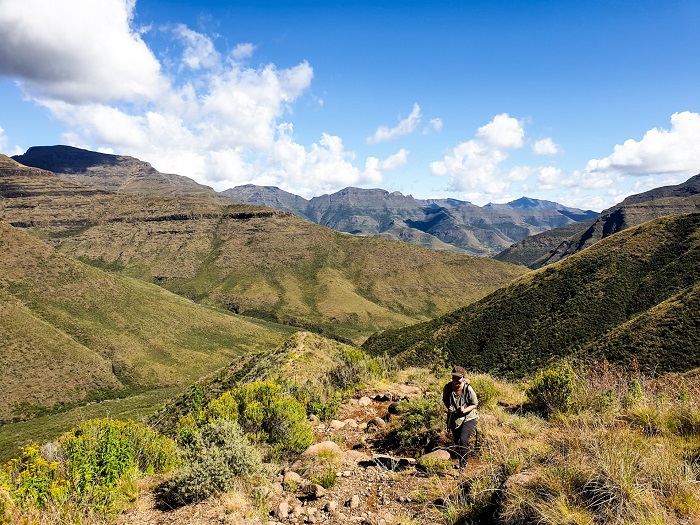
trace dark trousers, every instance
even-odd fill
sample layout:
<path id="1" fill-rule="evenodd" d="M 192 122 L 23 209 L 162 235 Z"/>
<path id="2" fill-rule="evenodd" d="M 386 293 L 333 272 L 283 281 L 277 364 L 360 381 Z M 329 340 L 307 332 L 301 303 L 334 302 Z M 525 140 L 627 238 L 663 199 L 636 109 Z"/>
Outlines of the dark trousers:
<path id="1" fill-rule="evenodd" d="M 477 419 L 473 419 L 464 422 L 460 427 L 452 430 L 452 432 L 457 454 L 460 459 L 460 463 L 459 464 L 460 468 L 465 466 L 467 462 L 467 456 L 469 452 L 469 440 L 472 434 L 476 429 Z"/>

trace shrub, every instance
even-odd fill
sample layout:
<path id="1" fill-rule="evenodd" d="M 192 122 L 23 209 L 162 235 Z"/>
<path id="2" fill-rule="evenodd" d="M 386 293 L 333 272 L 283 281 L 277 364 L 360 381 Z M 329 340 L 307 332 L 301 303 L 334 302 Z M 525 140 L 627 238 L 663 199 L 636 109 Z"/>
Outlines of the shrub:
<path id="1" fill-rule="evenodd" d="M 479 407 L 482 408 L 493 405 L 497 401 L 498 391 L 495 382 L 489 376 L 483 375 L 477 375 L 471 379 L 471 384 L 477 395 L 479 402 Z"/>
<path id="2" fill-rule="evenodd" d="M 395 435 L 401 447 L 418 451 L 424 449 L 439 433 L 443 427 L 444 418 L 440 399 L 436 396 L 429 398 L 416 398 L 411 401 L 404 400 L 399 403 L 398 410 L 401 420 L 400 427 L 395 431 Z"/>
<path id="3" fill-rule="evenodd" d="M 183 452 L 183 466 L 174 478 L 162 485 L 157 494 L 161 502 L 173 507 L 203 500 L 213 495 L 218 495 L 232 488 L 234 481 L 238 477 L 251 475 L 258 470 L 261 462 L 260 455 L 250 443 L 237 423 L 229 420 L 215 420 L 205 425 L 194 434 L 191 444 Z"/>
<path id="4" fill-rule="evenodd" d="M 61 464 L 56 461 L 50 462 L 41 456 L 39 446 L 35 444 L 30 444 L 22 448 L 20 457 L 9 461 L 2 469 L 0 490 L 4 487 L 11 500 L 21 508 L 43 508 L 51 501 L 64 499 L 69 490 L 69 482 L 62 471 Z M 8 506 L 6 500 L 0 502 L 3 507 Z M 8 509 L 3 508 L 0 516 Z"/>
<path id="5" fill-rule="evenodd" d="M 546 416 L 561 412 L 566 413 L 570 408 L 575 388 L 576 378 L 572 369 L 568 364 L 555 369 L 549 369 L 539 372 L 528 388 L 526 393 L 535 409 Z"/>
<path id="6" fill-rule="evenodd" d="M 207 419 L 210 421 L 218 419 L 224 419 L 236 421 L 238 420 L 239 412 L 239 406 L 231 392 L 226 392 L 210 402 L 207 408 Z"/>
<path id="7" fill-rule="evenodd" d="M 443 460 L 432 457 L 428 457 L 420 460 L 419 464 L 425 472 L 429 475 L 436 475 L 443 474 L 447 472 L 452 470 L 452 462 L 448 460 Z"/>
<path id="8" fill-rule="evenodd" d="M 328 469 L 310 478 L 312 482 L 320 485 L 326 489 L 332 488 L 337 482 L 337 474 L 335 470 Z"/>
<path id="9" fill-rule="evenodd" d="M 175 444 L 169 439 L 151 430 L 146 426 L 130 421 L 102 420 L 89 420 L 59 439 L 60 451 L 65 455 L 67 472 L 73 487 L 77 492 L 84 492 L 98 486 L 114 486 L 119 479 L 128 472 L 135 469 L 145 473 L 161 472 L 166 471 L 173 467 L 176 461 Z"/>
<path id="10" fill-rule="evenodd" d="M 275 451 L 281 453 L 293 453 L 300 452 L 310 445 L 313 439 L 311 428 L 306 419 L 306 410 L 303 404 L 284 392 L 279 384 L 268 381 L 244 384 L 229 392 L 223 394 L 209 403 L 207 410 L 207 418 L 216 420 L 220 418 L 238 422 L 242 429 L 250 435 L 252 439 L 266 442 L 273 445 Z"/>
<path id="11" fill-rule="evenodd" d="M 313 441 L 312 429 L 306 420 L 306 412 L 303 406 L 293 398 L 287 397 L 282 397 L 272 402 L 269 408 L 269 414 L 264 422 L 263 427 L 269 436 L 270 442 L 275 445 L 275 449 L 282 452 L 299 453 L 306 449 Z"/>

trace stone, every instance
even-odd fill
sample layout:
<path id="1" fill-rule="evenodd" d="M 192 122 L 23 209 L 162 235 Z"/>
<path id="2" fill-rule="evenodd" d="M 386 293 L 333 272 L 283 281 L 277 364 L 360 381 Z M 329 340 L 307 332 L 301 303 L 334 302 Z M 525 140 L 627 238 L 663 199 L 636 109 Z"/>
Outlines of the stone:
<path id="1" fill-rule="evenodd" d="M 358 403 L 359 405 L 367 407 L 367 406 L 371 405 L 372 401 L 368 396 L 362 396 L 358 401 Z"/>
<path id="2" fill-rule="evenodd" d="M 329 424 L 329 425 L 332 429 L 337 430 L 343 429 L 346 425 L 344 422 L 337 420 L 331 420 Z"/>
<path id="3" fill-rule="evenodd" d="M 450 461 L 451 459 L 450 452 L 446 450 L 442 449 L 438 449 L 422 456 L 417 460 L 418 464 L 422 464 L 426 459 L 433 459 L 439 461 Z"/>
<path id="4" fill-rule="evenodd" d="M 360 451 L 354 450 L 348 450 L 344 455 L 344 463 L 349 465 L 356 464 L 363 462 L 367 462 L 372 460 L 371 456 Z"/>
<path id="5" fill-rule="evenodd" d="M 377 427 L 378 428 L 383 428 L 386 426 L 386 422 L 381 418 L 377 416 L 372 419 L 369 423 L 370 424 Z"/>
<path id="6" fill-rule="evenodd" d="M 317 456 L 320 451 L 326 451 L 337 454 L 341 458 L 343 454 L 343 452 L 335 442 L 331 441 L 323 441 L 310 446 L 302 454 L 302 456 Z"/>
<path id="7" fill-rule="evenodd" d="M 338 510 L 338 502 L 334 500 L 333 500 L 331 501 L 330 501 L 326 504 L 325 509 L 328 512 L 333 512 Z"/>
<path id="8" fill-rule="evenodd" d="M 353 429 L 357 429 L 358 425 L 357 421 L 354 419 L 350 418 L 345 420 L 344 419 L 345 426 L 348 428 Z"/>
<path id="9" fill-rule="evenodd" d="M 360 504 L 360 500 L 359 496 L 355 494 L 345 503 L 345 506 L 354 509 L 358 508 Z"/>
<path id="10" fill-rule="evenodd" d="M 295 472 L 290 470 L 285 473 L 284 478 L 283 484 L 288 490 L 291 486 L 295 489 L 302 483 L 303 479 L 299 474 Z"/>
<path id="11" fill-rule="evenodd" d="M 281 520 L 286 519 L 289 515 L 289 503 L 286 501 L 281 501 L 274 510 L 274 514 L 276 518 Z"/>
<path id="12" fill-rule="evenodd" d="M 317 484 L 311 484 L 305 485 L 302 489 L 302 493 L 309 499 L 314 500 L 319 499 L 325 496 L 327 491 L 321 485 Z"/>

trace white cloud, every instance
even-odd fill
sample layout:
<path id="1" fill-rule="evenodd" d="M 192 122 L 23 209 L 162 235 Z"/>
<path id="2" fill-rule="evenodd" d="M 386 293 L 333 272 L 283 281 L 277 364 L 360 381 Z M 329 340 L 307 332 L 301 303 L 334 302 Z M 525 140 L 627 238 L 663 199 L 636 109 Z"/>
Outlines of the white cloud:
<path id="1" fill-rule="evenodd" d="M 584 170 L 589 174 L 612 174 L 617 173 L 638 176 L 653 174 L 669 174 L 674 173 L 690 175 L 700 173 L 700 114 L 686 111 L 671 115 L 671 130 L 654 128 L 646 132 L 643 138 L 639 141 L 628 139 L 621 145 L 616 145 L 611 155 L 602 159 L 591 159 Z"/>
<path id="2" fill-rule="evenodd" d="M 428 126 L 423 130 L 422 134 L 427 135 L 434 131 L 438 133 L 442 131 L 443 127 L 443 121 L 439 118 L 434 118 L 429 121 Z"/>
<path id="3" fill-rule="evenodd" d="M 380 169 L 386 171 L 395 170 L 400 168 L 406 165 L 408 160 L 408 150 L 401 148 L 396 154 L 392 155 L 383 161 L 379 165 Z"/>
<path id="4" fill-rule="evenodd" d="M 562 178 L 562 173 L 560 169 L 552 166 L 538 168 L 538 190 L 552 190 L 560 185 Z"/>
<path id="5" fill-rule="evenodd" d="M 459 191 L 495 194 L 507 191 L 508 183 L 497 178 L 499 164 L 507 158 L 507 153 L 476 140 L 471 140 L 459 144 L 453 149 L 451 154 L 444 157 L 442 161 L 431 162 L 430 166 L 432 174 L 440 176 L 449 175 L 452 181 L 452 188 Z"/>
<path id="6" fill-rule="evenodd" d="M 385 126 L 380 126 L 373 135 L 367 138 L 367 143 L 371 144 L 375 144 L 380 142 L 394 140 L 399 137 L 410 134 L 416 130 L 421 121 L 421 114 L 419 104 L 414 104 L 411 114 L 406 118 L 400 121 L 398 125 L 392 129 Z"/>
<path id="7" fill-rule="evenodd" d="M 182 60 L 184 64 L 193 70 L 208 69 L 216 68 L 219 64 L 220 58 L 219 54 L 216 50 L 213 43 L 210 38 L 194 31 L 179 23 L 172 32 L 182 41 L 185 46 Z"/>
<path id="8" fill-rule="evenodd" d="M 252 57 L 254 52 L 256 48 L 252 43 L 242 43 L 237 45 L 235 49 L 231 53 L 232 58 L 237 61 L 245 60 L 246 59 Z"/>
<path id="9" fill-rule="evenodd" d="M 6 151 L 7 146 L 8 142 L 7 137 L 3 128 L 1 126 L 0 128 L 0 151 Z"/>
<path id="10" fill-rule="evenodd" d="M 476 202 L 493 195 L 502 195 L 508 192 L 510 182 L 500 174 L 500 164 L 508 158 L 508 150 L 522 147 L 524 135 L 523 123 L 505 113 L 494 116 L 492 121 L 478 129 L 477 138 L 461 143 L 454 147 L 451 153 L 444 156 L 443 160 L 430 163 L 431 174 L 439 176 L 449 175 L 451 179 L 451 190 L 466 192 L 467 198 Z M 511 180 L 516 180 L 524 173 L 511 172 Z"/>
<path id="11" fill-rule="evenodd" d="M 491 122 L 478 129 L 477 136 L 491 146 L 498 149 L 515 149 L 523 147 L 524 130 L 522 122 L 510 116 L 506 113 L 495 116 Z"/>
<path id="12" fill-rule="evenodd" d="M 39 98 L 51 98 L 73 103 L 116 100 L 133 101 L 156 99 L 167 87 L 167 82 L 160 72 L 160 64 L 136 31 L 130 27 L 135 4 L 134 0 L 63 0 L 59 2 L 51 0 L 0 1 L 0 75 L 18 77 L 24 89 Z"/>
<path id="13" fill-rule="evenodd" d="M 262 169 L 259 176 L 276 181 L 275 185 L 291 184 L 302 190 L 296 190 L 300 195 L 310 197 L 324 192 L 335 191 L 343 187 L 379 183 L 382 179 L 382 172 L 385 168 L 380 160 L 372 156 L 366 160 L 364 171 L 360 171 L 353 163 L 356 157 L 354 152 L 346 151 L 341 138 L 324 133 L 319 142 L 314 144 L 308 149 L 294 141 L 292 136 L 293 128 L 291 124 L 283 124 L 278 127 L 279 139 L 275 142 L 269 166 Z"/>
<path id="14" fill-rule="evenodd" d="M 536 173 L 538 168 L 529 166 L 515 166 L 509 171 L 508 178 L 513 181 L 522 181 L 526 180 Z"/>
<path id="15" fill-rule="evenodd" d="M 532 148 L 533 152 L 537 155 L 543 155 L 552 156 L 556 155 L 560 153 L 560 148 L 552 139 L 548 137 L 537 141 L 533 144 Z"/>

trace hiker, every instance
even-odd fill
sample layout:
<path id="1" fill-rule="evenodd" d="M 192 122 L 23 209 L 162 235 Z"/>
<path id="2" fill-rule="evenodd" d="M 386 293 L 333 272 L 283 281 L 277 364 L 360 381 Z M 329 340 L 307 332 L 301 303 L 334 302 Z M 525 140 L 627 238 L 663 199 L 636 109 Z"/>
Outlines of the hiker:
<path id="1" fill-rule="evenodd" d="M 472 433 L 476 431 L 478 398 L 466 375 L 465 369 L 460 366 L 455 366 L 452 371 L 452 380 L 444 386 L 442 400 L 448 412 L 447 421 L 447 430 L 452 433 L 457 453 L 460 459 L 459 464 L 460 471 L 466 466 L 469 449 L 469 440 Z"/>

